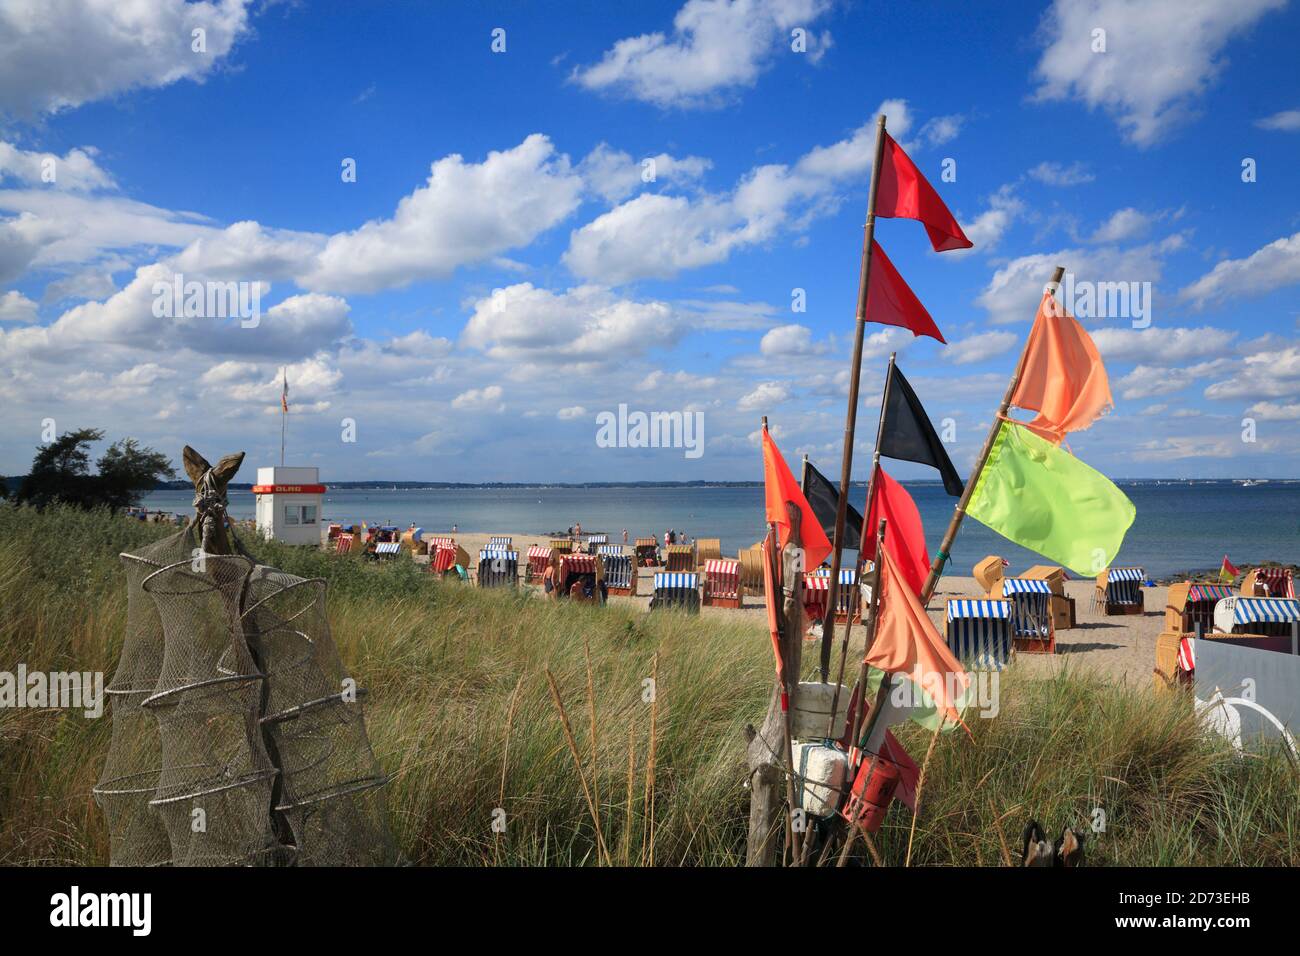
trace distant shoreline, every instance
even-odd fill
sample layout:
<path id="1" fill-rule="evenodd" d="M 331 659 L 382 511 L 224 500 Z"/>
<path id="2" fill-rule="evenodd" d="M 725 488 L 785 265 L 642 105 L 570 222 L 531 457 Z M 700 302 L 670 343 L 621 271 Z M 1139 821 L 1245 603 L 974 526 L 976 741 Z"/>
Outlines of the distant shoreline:
<path id="1" fill-rule="evenodd" d="M 608 488 L 628 488 L 637 489 L 760 488 L 764 487 L 762 480 L 744 481 L 599 481 L 575 482 L 441 482 L 378 480 L 362 481 L 340 481 L 325 481 L 330 490 L 376 490 L 380 491 L 542 489 L 568 488 L 579 489 Z M 1271 479 L 1241 478 L 1112 478 L 1118 484 L 1232 484 L 1247 481 L 1279 485 L 1298 483 L 1300 479 L 1281 478 Z M 152 490 L 192 490 L 192 482 L 185 480 L 159 482 Z M 901 479 L 903 484 L 916 486 L 941 485 L 938 479 Z M 254 487 L 254 482 L 232 482 L 227 487 L 232 490 L 249 491 Z M 854 480 L 851 487 L 865 490 L 867 482 Z"/>

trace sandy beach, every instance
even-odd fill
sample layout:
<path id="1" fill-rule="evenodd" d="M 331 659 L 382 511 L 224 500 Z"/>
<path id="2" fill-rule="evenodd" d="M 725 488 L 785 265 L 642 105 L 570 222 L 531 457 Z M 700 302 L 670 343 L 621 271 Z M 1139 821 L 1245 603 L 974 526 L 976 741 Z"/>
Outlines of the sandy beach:
<path id="1" fill-rule="evenodd" d="M 1154 664 L 1156 639 L 1162 628 L 1167 587 L 1144 588 L 1145 612 L 1140 615 L 1106 616 L 1091 606 L 1095 584 L 1094 580 L 1070 580 L 1065 583 L 1066 594 L 1076 600 L 1076 627 L 1056 632 L 1056 654 L 1018 654 L 1016 667 L 1036 676 L 1049 676 L 1064 667 L 1090 669 L 1102 672 L 1109 680 L 1149 684 Z M 944 575 L 927 609 L 941 635 L 945 628 L 945 608 L 947 599 L 985 597 L 973 576 Z M 762 596 L 746 596 L 743 609 L 702 607 L 702 615 L 745 616 L 753 619 L 756 630 L 764 628 Z M 610 604 L 632 604 L 648 609 L 655 568 L 640 568 L 637 597 L 609 597 Z M 473 556 L 488 543 L 489 534 L 456 534 L 456 541 Z M 512 535 L 513 546 L 522 553 L 534 545 L 548 545 L 550 537 L 531 535 Z M 855 635 L 860 637 L 863 629 L 855 627 Z"/>

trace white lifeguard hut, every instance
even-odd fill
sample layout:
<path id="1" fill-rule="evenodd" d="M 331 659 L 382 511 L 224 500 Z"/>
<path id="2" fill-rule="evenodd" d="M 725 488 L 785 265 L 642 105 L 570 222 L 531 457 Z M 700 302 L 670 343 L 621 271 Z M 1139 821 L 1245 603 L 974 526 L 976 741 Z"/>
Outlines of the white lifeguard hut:
<path id="1" fill-rule="evenodd" d="M 256 499 L 256 528 L 265 537 L 289 544 L 319 546 L 321 542 L 321 501 L 327 486 L 319 483 L 319 469 L 315 467 L 297 467 L 274 466 L 258 468 L 257 483 L 253 489 Z"/>

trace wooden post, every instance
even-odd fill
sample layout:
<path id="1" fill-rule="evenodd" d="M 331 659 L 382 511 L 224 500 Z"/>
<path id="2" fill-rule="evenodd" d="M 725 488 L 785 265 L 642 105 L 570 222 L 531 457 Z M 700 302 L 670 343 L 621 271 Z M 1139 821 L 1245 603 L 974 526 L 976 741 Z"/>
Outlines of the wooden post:
<path id="1" fill-rule="evenodd" d="M 838 579 L 842 561 L 843 539 L 851 474 L 860 378 L 875 222 L 875 210 L 887 118 L 881 114 L 878 123 L 861 259 L 855 334 L 844 435 L 840 484 L 833 540 L 832 572 L 828 588 L 828 609 L 823 625 L 820 659 L 820 672 L 822 683 L 828 680 L 834 634 L 834 609 L 838 599 Z"/>
<path id="2" fill-rule="evenodd" d="M 785 779 L 785 833 L 795 862 L 802 858 L 802 834 L 794 830 L 793 815 L 796 808 L 791 710 L 795 705 L 802 658 L 802 567 L 798 543 L 802 541 L 800 524 L 802 513 L 793 503 L 786 502 L 787 518 L 792 527 L 791 544 L 779 552 L 775 525 L 769 525 L 767 538 L 769 546 L 765 560 L 769 561 L 773 587 L 764 599 L 774 603 L 778 626 L 778 644 L 782 679 L 774 687 L 761 731 L 748 726 L 746 730 L 751 800 L 746 862 L 748 866 L 774 866 L 777 861 L 776 831 L 781 821 L 780 782 Z M 781 750 L 778 754 L 774 745 L 778 739 Z M 762 428 L 767 429 L 767 420 L 764 416 Z"/>
<path id="3" fill-rule="evenodd" d="M 936 588 L 951 547 L 964 517 L 967 506 L 999 432 L 1023 373 L 1029 341 L 1028 337 L 981 450 L 969 476 L 963 491 L 926 579 L 919 599 L 922 606 L 926 607 Z M 1064 267 L 1057 266 L 1052 277 L 1053 296 L 1064 274 Z"/>
<path id="4" fill-rule="evenodd" d="M 856 565 L 855 581 L 861 582 L 864 549 L 862 545 L 866 539 L 870 518 L 875 481 L 880 459 L 880 447 L 887 404 L 889 400 L 896 357 L 896 351 L 890 357 L 882 394 L 876 439 L 859 534 L 859 549 Z M 850 595 L 839 664 L 828 726 L 827 737 L 833 737 L 834 723 L 846 665 L 848 647 L 850 642 L 853 619 L 858 609 L 860 588 L 855 586 Z M 877 548 L 877 562 L 879 557 L 879 548 Z M 834 604 L 829 613 L 833 614 Z"/>

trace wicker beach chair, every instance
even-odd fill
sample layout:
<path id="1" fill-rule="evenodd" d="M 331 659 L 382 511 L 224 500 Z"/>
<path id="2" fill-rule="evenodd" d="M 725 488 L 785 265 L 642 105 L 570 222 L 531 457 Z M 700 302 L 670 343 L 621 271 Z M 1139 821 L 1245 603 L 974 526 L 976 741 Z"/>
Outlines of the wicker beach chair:
<path id="1" fill-rule="evenodd" d="M 741 566 L 741 584 L 748 594 L 762 596 L 765 592 L 763 572 L 763 552 L 761 542 L 739 552 L 738 559 Z"/>
<path id="2" fill-rule="evenodd" d="M 638 567 L 650 567 L 659 565 L 659 551 L 657 539 L 652 537 L 637 537 L 634 543 L 634 556 Z"/>
<path id="3" fill-rule="evenodd" d="M 339 555 L 350 553 L 355 540 L 355 535 L 348 533 L 340 533 L 336 539 L 335 553 Z"/>
<path id="4" fill-rule="evenodd" d="M 720 538 L 697 538 L 695 543 L 696 547 L 697 571 L 704 571 L 706 563 L 710 560 L 722 558 Z"/>
<path id="5" fill-rule="evenodd" d="M 487 548 L 480 550 L 476 576 L 478 587 L 512 587 L 518 584 L 518 570 L 519 552 L 502 548 Z"/>
<path id="6" fill-rule="evenodd" d="M 633 596 L 637 594 L 638 569 L 633 557 L 620 545 L 601 544 L 596 547 L 604 565 L 605 580 L 609 594 L 615 596 Z"/>
<path id="7" fill-rule="evenodd" d="M 693 545 L 674 544 L 667 547 L 665 557 L 665 570 L 671 572 L 696 572 L 696 566 L 695 551 Z"/>
<path id="8" fill-rule="evenodd" d="M 650 605 L 651 610 L 676 608 L 691 613 L 698 613 L 700 608 L 699 575 L 694 572 L 656 572 L 654 576 L 654 590 Z"/>
<path id="9" fill-rule="evenodd" d="M 1103 615 L 1142 614 L 1144 610 L 1144 595 L 1141 589 L 1145 576 L 1144 570 L 1136 567 L 1107 568 L 1098 575 L 1093 604 L 1094 608 L 1101 608 Z"/>
<path id="10" fill-rule="evenodd" d="M 702 605 L 732 608 L 740 608 L 743 604 L 743 586 L 740 582 L 740 563 L 734 559 L 713 558 L 705 562 Z"/>
<path id="11" fill-rule="evenodd" d="M 1015 646 L 1018 651 L 1029 653 L 1055 653 L 1055 629 L 1051 606 L 1052 589 L 1047 581 L 1040 579 L 1004 578 L 1002 582 L 1002 598 L 1011 604 L 1010 625 Z"/>
<path id="12" fill-rule="evenodd" d="M 946 608 L 946 632 L 949 649 L 967 668 L 977 670 L 1001 670 L 1010 662 L 1013 644 L 1011 629 L 1011 603 L 1003 600 L 983 600 L 949 599 Z"/>

